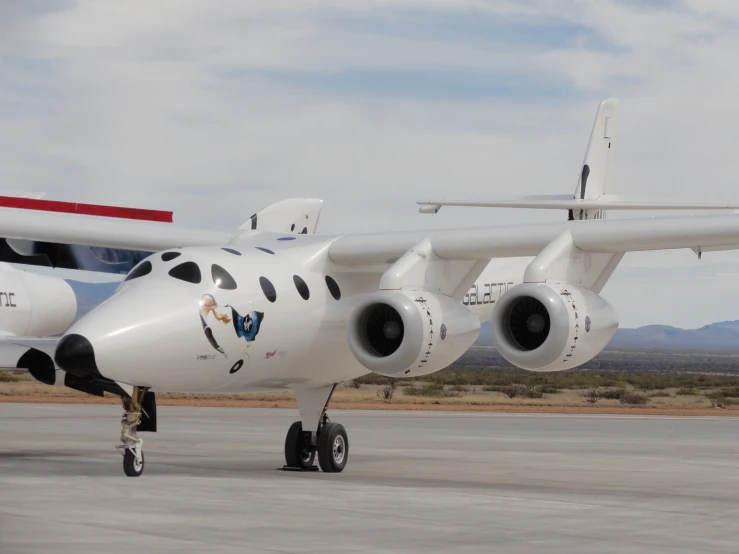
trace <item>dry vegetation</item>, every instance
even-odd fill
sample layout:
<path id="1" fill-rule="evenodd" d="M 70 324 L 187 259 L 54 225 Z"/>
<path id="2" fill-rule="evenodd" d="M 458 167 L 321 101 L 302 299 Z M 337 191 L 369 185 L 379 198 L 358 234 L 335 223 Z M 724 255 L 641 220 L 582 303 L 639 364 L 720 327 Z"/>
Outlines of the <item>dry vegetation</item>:
<path id="1" fill-rule="evenodd" d="M 336 391 L 331 403 L 332 408 L 493 411 L 688 414 L 739 414 L 739 375 L 716 375 L 677 373 L 630 372 L 626 373 L 586 370 L 547 374 L 536 374 L 503 368 L 445 370 L 417 381 L 400 380 L 394 381 L 373 374 L 344 384 Z M 34 381 L 28 374 L 0 372 L 0 401 L 68 403 L 119 403 L 116 397 L 97 398 L 62 387 L 50 387 Z M 247 406 L 256 407 L 295 407 L 295 401 L 291 393 L 258 394 L 162 394 L 157 397 L 161 405 Z"/>

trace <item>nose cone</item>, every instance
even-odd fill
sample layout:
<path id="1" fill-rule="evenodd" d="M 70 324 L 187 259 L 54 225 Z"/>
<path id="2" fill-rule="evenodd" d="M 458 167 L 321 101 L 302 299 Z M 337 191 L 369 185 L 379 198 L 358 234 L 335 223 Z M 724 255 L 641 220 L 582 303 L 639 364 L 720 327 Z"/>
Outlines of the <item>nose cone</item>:
<path id="1" fill-rule="evenodd" d="M 78 334 L 70 334 L 64 336 L 57 346 L 55 356 L 56 364 L 62 369 L 70 373 L 80 377 L 84 377 L 92 375 L 99 376 L 101 375 L 97 367 L 93 347 L 89 340 L 83 336 Z"/>

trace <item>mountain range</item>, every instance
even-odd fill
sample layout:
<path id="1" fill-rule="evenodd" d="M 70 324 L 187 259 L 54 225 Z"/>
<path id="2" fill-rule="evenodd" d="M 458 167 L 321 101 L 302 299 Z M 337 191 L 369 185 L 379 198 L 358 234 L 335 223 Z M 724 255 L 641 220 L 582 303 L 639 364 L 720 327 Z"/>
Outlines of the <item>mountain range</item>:
<path id="1" fill-rule="evenodd" d="M 651 351 L 675 351 L 739 353 L 739 320 L 713 323 L 696 329 L 686 329 L 665 325 L 650 325 L 637 328 L 620 328 L 606 348 L 606 350 Z M 476 344 L 481 345 L 492 345 L 489 321 L 482 325 L 479 339 Z"/>

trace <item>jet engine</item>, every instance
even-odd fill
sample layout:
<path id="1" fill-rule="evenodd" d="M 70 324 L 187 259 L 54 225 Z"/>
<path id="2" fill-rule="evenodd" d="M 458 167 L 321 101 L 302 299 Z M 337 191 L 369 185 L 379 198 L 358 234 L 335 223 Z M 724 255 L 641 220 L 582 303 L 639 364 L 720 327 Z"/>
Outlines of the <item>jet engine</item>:
<path id="1" fill-rule="evenodd" d="M 351 312 L 348 324 L 348 338 L 350 347 L 354 355 L 363 366 L 372 371 L 386 376 L 411 377 L 429 374 L 447 367 L 464 353 L 474 342 L 479 334 L 479 318 L 465 306 L 449 297 L 420 290 L 381 290 L 364 297 Z"/>
<path id="2" fill-rule="evenodd" d="M 73 322 L 77 309 L 76 297 L 72 289 L 63 279 L 15 270 L 12 266 L 2 265 L 0 273 L 0 334 L 16 336 L 48 336 L 64 332 Z"/>
<path id="3" fill-rule="evenodd" d="M 543 372 L 570 369 L 587 362 L 603 350 L 618 329 L 618 318 L 613 307 L 597 294 L 581 287 L 561 284 L 526 283 L 512 288 L 496 303 L 492 320 L 492 331 L 493 341 L 501 355 L 511 363 L 523 369 Z"/>

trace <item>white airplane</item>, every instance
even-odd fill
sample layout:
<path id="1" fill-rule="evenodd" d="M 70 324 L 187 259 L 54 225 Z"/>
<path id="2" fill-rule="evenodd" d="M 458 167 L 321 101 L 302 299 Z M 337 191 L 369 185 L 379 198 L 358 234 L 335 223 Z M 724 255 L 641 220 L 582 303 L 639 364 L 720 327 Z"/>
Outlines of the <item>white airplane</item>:
<path id="1" fill-rule="evenodd" d="M 558 371 L 584 364 L 604 348 L 619 325 L 614 309 L 598 294 L 625 252 L 685 248 L 702 251 L 739 249 L 739 217 L 733 215 L 654 219 L 600 220 L 593 215 L 606 208 L 595 199 L 585 206 L 569 205 L 570 221 L 554 224 L 497 226 L 453 230 L 337 235 L 300 234 L 302 212 L 293 206 L 271 206 L 238 232 L 197 230 L 149 222 L 125 222 L 65 214 L 40 216 L 21 210 L 0 210 L 0 237 L 158 252 L 136 266 L 114 295 L 68 329 L 56 348 L 55 361 L 60 368 L 92 388 L 120 394 L 125 409 L 120 447 L 126 476 L 140 476 L 144 468 L 143 442 L 137 432 L 156 429 L 155 392 L 196 392 L 225 393 L 293 390 L 301 416 L 288 430 L 284 449 L 287 467 L 311 470 L 316 456 L 324 472 L 342 472 L 348 460 L 349 442 L 344 426 L 328 420 L 326 407 L 337 384 L 370 372 L 396 377 L 415 377 L 438 371 L 459 358 L 477 339 L 481 319 L 489 318 L 492 304 L 493 333 L 500 353 L 514 365 L 536 371 Z M 597 187 L 603 194 L 608 173 L 601 150 L 612 149 L 612 122 L 597 119 L 583 171 L 578 189 Z M 507 278 L 498 277 L 500 265 L 517 266 Z M 520 278 L 523 260 L 504 260 L 513 257 L 530 257 Z M 614 103 L 605 102 L 598 117 L 608 112 Z M 306 205 L 321 203 L 306 198 Z"/>

